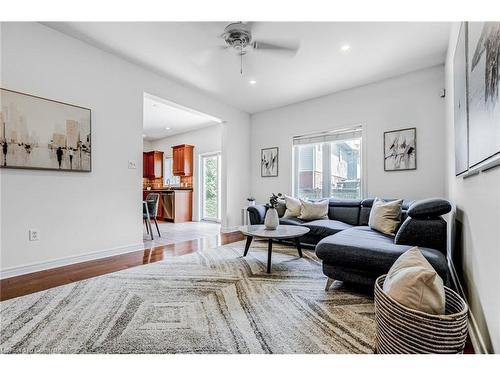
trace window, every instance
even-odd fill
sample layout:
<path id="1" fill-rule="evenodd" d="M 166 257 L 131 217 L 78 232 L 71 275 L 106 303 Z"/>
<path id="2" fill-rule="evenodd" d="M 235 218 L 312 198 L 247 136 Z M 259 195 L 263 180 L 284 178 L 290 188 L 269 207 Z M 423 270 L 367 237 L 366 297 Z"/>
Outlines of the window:
<path id="1" fill-rule="evenodd" d="M 178 176 L 174 176 L 173 173 L 173 158 L 168 156 L 166 156 L 164 162 L 164 185 L 168 186 L 175 185 L 179 185 L 180 183 L 180 177 Z"/>
<path id="2" fill-rule="evenodd" d="M 221 213 L 220 186 L 220 153 L 216 153 L 212 154 L 208 154 L 200 156 L 201 172 L 201 220 L 218 221 L 222 220 L 221 219 L 220 211 Z"/>
<path id="3" fill-rule="evenodd" d="M 313 199 L 334 197 L 339 198 L 361 198 L 361 155 L 362 133 L 361 128 L 355 128 L 338 131 L 298 137 L 294 137 L 293 141 L 294 169 L 294 195 L 301 198 L 309 198 Z"/>

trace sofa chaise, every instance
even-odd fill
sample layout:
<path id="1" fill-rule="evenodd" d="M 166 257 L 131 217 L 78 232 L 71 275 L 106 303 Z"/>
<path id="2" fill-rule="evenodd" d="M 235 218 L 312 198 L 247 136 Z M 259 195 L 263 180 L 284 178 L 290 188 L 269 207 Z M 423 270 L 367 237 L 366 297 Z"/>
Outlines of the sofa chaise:
<path id="1" fill-rule="evenodd" d="M 433 198 L 416 201 L 403 200 L 402 207 L 401 222 L 394 236 L 385 235 L 370 228 L 368 222 L 374 199 L 352 200 L 330 199 L 329 204 L 328 218 L 318 220 L 308 221 L 283 216 L 284 208 L 278 209 L 281 224 L 306 226 L 311 230 L 299 240 L 304 247 L 315 247 L 316 254 L 322 261 L 323 273 L 328 276 L 327 290 L 333 280 L 337 280 L 373 286 L 377 277 L 388 272 L 393 263 L 400 255 L 413 246 L 418 246 L 422 253 L 447 284 L 448 278 L 448 267 L 446 254 L 447 240 L 447 223 L 441 216 L 451 211 L 451 204 L 444 199 Z M 263 224 L 266 211 L 265 205 L 248 206 L 250 224 Z"/>

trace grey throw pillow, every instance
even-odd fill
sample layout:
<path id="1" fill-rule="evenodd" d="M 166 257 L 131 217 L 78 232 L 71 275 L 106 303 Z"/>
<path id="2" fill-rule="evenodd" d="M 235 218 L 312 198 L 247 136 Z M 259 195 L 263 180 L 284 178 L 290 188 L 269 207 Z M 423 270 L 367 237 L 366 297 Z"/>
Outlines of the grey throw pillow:
<path id="1" fill-rule="evenodd" d="M 401 221 L 401 211 L 402 199 L 389 202 L 385 202 L 379 198 L 375 198 L 370 214 L 368 224 L 370 228 L 389 235 L 394 235 Z"/>

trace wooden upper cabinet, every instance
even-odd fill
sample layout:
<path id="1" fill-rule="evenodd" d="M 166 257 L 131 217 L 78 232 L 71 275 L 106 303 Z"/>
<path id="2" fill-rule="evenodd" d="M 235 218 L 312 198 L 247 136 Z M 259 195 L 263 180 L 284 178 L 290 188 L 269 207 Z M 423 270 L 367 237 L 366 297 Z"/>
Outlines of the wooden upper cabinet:
<path id="1" fill-rule="evenodd" d="M 194 146 L 190 145 L 183 144 L 181 145 L 173 146 L 173 174 L 176 176 L 193 176 L 193 152 Z"/>
<path id="2" fill-rule="evenodd" d="M 143 152 L 143 177 L 152 179 L 155 178 L 163 178 L 163 152 L 159 151 L 152 151 L 148 152 Z"/>

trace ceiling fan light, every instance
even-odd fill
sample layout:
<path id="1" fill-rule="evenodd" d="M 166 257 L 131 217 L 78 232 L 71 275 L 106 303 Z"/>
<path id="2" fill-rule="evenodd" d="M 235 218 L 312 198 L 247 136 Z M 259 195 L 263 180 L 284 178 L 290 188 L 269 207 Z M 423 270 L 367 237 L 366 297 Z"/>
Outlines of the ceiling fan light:
<path id="1" fill-rule="evenodd" d="M 251 79 L 253 80 L 249 80 L 249 84 L 251 85 L 255 85 L 257 82 L 258 81 Z"/>

